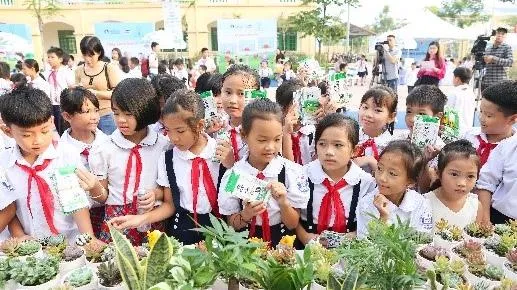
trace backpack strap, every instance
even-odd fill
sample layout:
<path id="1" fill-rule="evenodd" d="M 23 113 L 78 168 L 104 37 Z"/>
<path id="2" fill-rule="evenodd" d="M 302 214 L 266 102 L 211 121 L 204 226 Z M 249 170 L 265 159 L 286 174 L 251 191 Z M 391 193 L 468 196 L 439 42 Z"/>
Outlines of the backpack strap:
<path id="1" fill-rule="evenodd" d="M 105 63 L 104 66 L 105 77 L 107 82 L 107 86 L 108 90 L 112 90 L 111 84 L 109 79 L 108 68 L 108 63 Z"/>
<path id="2" fill-rule="evenodd" d="M 307 135 L 309 140 L 309 145 L 312 145 L 312 142 L 314 138 L 314 133 L 309 133 L 311 134 Z"/>
<path id="3" fill-rule="evenodd" d="M 169 185 L 172 192 L 173 203 L 176 209 L 177 212 L 180 207 L 180 195 L 179 188 L 177 184 L 175 172 L 173 164 L 173 149 L 171 149 L 165 152 L 165 160 L 166 170 L 169 182 Z"/>
<path id="4" fill-rule="evenodd" d="M 357 230 L 356 210 L 357 208 L 360 190 L 360 186 L 361 182 L 359 181 L 353 188 L 352 201 L 351 199 L 350 211 L 349 216 L 347 220 L 347 230 L 348 232 L 352 232 Z"/>
<path id="5" fill-rule="evenodd" d="M 308 227 L 312 227 L 314 230 L 313 213 L 313 203 L 314 187 L 314 183 L 308 177 L 309 193 L 309 199 L 307 207 L 307 220 L 306 222 Z"/>

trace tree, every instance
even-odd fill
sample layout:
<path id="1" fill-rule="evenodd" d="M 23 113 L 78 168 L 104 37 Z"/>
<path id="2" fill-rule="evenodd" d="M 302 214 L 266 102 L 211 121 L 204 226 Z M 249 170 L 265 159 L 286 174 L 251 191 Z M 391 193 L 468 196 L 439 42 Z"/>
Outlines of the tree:
<path id="1" fill-rule="evenodd" d="M 38 22 L 38 26 L 40 33 L 42 52 L 45 48 L 44 45 L 43 34 L 44 18 L 51 17 L 57 15 L 59 11 L 58 1 L 54 0 L 26 0 L 25 3 L 27 9 L 32 11 L 36 17 Z"/>
<path id="2" fill-rule="evenodd" d="M 315 4 L 317 7 L 312 10 L 307 11 L 303 11 L 289 17 L 288 20 L 289 26 L 293 28 L 296 31 L 302 34 L 302 37 L 313 36 L 316 38 L 318 45 L 318 57 L 321 57 L 321 48 L 323 43 L 332 44 L 337 42 L 346 36 L 346 27 L 340 20 L 338 17 L 329 15 L 329 8 L 335 6 L 339 6 L 349 5 L 353 7 L 359 4 L 359 0 L 303 0 L 303 5 Z"/>
<path id="3" fill-rule="evenodd" d="M 375 32 L 377 34 L 383 33 L 389 31 L 400 28 L 401 27 L 405 24 L 405 20 L 395 19 L 390 16 L 390 9 L 388 5 L 385 5 L 382 10 L 376 18 L 374 24 L 369 27 L 371 31 Z"/>
<path id="4" fill-rule="evenodd" d="M 427 8 L 439 17 L 448 22 L 458 26 L 462 28 L 467 27 L 474 23 L 479 22 L 488 21 L 488 15 L 483 14 L 484 5 L 482 0 L 443 0 L 440 8 L 433 6 Z"/>

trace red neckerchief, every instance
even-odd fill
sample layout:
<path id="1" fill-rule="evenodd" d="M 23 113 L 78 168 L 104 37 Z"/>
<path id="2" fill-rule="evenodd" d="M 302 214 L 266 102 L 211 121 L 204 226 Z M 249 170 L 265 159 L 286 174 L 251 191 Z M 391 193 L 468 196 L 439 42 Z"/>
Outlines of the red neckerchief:
<path id="1" fill-rule="evenodd" d="M 345 187 L 347 183 L 343 178 L 337 183 L 333 186 L 327 177 L 322 184 L 327 188 L 328 192 L 324 196 L 319 210 L 317 232 L 320 233 L 325 230 L 327 230 L 329 226 L 332 213 L 336 214 L 335 215 L 334 224 L 332 228 L 334 231 L 342 233 L 346 232 L 346 221 L 345 208 L 342 201 L 340 197 L 339 190 Z"/>
<path id="2" fill-rule="evenodd" d="M 213 212 L 215 212 L 217 216 L 219 215 L 218 210 L 217 195 L 217 191 L 215 186 L 206 161 L 204 158 L 197 157 L 192 160 L 191 180 L 193 195 L 193 212 L 194 220 L 197 225 L 197 205 L 199 189 L 200 169 L 200 164 L 203 172 L 203 182 L 206 193 L 211 207 Z"/>

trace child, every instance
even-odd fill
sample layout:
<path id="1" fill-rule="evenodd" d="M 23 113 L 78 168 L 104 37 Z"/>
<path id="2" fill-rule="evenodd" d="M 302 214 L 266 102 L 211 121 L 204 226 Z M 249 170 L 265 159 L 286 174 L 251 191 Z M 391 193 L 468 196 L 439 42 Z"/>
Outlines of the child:
<path id="1" fill-rule="evenodd" d="M 483 91 L 483 97 L 480 102 L 480 113 L 479 117 L 480 123 L 480 128 L 473 129 L 465 134 L 465 139 L 469 140 L 476 149 L 481 161 L 481 167 L 485 164 L 489 158 L 491 151 L 502 141 L 514 135 L 515 131 L 512 126 L 517 122 L 517 100 L 516 96 L 517 88 L 517 82 L 513 81 L 504 81 L 491 86 Z"/>
<path id="2" fill-rule="evenodd" d="M 157 178 L 157 163 L 160 155 L 168 146 L 167 140 L 151 129 L 150 125 L 158 121 L 160 113 L 158 98 L 150 82 L 144 79 L 129 78 L 121 81 L 113 91 L 111 102 L 116 124 L 118 128 L 110 137 L 110 142 L 106 142 L 100 149 L 90 153 L 90 163 L 92 171 L 108 189 L 109 193 L 105 201 L 106 206 L 105 221 L 100 232 L 100 239 L 106 242 L 110 240 L 109 230 L 106 223 L 113 217 L 137 213 L 137 209 L 141 211 L 147 211 L 153 208 L 155 199 L 155 190 L 158 186 L 156 182 Z M 145 235 L 132 228 L 125 233 L 133 244 L 140 244 Z"/>
<path id="3" fill-rule="evenodd" d="M 140 63 L 139 59 L 136 57 L 131 57 L 129 63 L 130 71 L 129 73 L 132 78 L 142 78 L 142 74 L 141 70 Z"/>
<path id="4" fill-rule="evenodd" d="M 0 153 L 0 163 L 5 170 L 5 179 L 2 183 L 2 192 L 9 192 L 7 197 L 2 197 L 2 212 L 12 210 L 12 206 L 4 207 L 16 199 L 16 207 L 17 217 L 11 221 L 10 226 L 11 235 L 15 237 L 21 237 L 28 235 L 39 238 L 51 235 L 64 234 L 68 240 L 74 240 L 79 233 L 93 234 L 87 207 L 80 209 L 69 215 L 65 215 L 61 209 L 59 193 L 54 175 L 59 169 L 67 167 L 75 167 L 79 183 L 84 190 L 89 190 L 92 198 L 97 198 L 105 193 L 103 188 L 93 175 L 83 169 L 79 156 L 65 144 L 54 145 L 52 141 L 53 134 L 52 103 L 42 90 L 23 87 L 13 91 L 2 98 L 1 113 L 5 125 L 2 129 L 4 133 L 15 140 L 17 146 Z M 84 191 L 78 190 L 77 195 L 85 195 Z"/>
<path id="5" fill-rule="evenodd" d="M 90 152 L 100 150 L 105 142 L 109 141 L 109 137 L 97 128 L 99 121 L 99 103 L 95 95 L 88 90 L 82 87 L 77 87 L 72 89 L 67 88 L 61 93 L 60 100 L 63 119 L 70 124 L 70 128 L 64 131 L 60 139 L 60 144 L 67 144 L 76 151 L 76 155 L 81 156 L 82 163 L 86 169 L 90 170 L 89 158 Z M 90 211 L 90 215 L 93 231 L 97 236 L 100 231 L 100 227 L 104 219 L 104 205 L 93 203 Z"/>
<path id="6" fill-rule="evenodd" d="M 417 77 L 417 76 L 419 69 L 417 66 L 416 62 L 413 62 L 411 65 L 411 69 L 407 71 L 406 80 L 406 82 L 408 90 L 408 94 L 410 94 L 413 89 L 416 82 L 418 78 Z"/>
<path id="7" fill-rule="evenodd" d="M 359 129 L 357 122 L 338 113 L 333 113 L 325 117 L 318 123 L 315 134 L 316 151 L 318 159 L 311 162 L 304 167 L 309 179 L 309 203 L 301 212 L 301 222 L 296 231 L 298 240 L 305 245 L 323 231 L 330 229 L 334 231 L 343 233 L 356 231 L 356 208 L 359 201 L 375 189 L 375 183 L 373 177 L 358 167 L 351 159 L 359 139 L 358 133 Z"/>
<path id="8" fill-rule="evenodd" d="M 0 96 L 12 90 L 12 83 L 10 80 L 10 67 L 8 63 L 4 62 L 0 62 Z"/>
<path id="9" fill-rule="evenodd" d="M 62 91 L 66 88 L 75 86 L 75 81 L 74 76 L 70 70 L 62 64 L 64 52 L 61 48 L 55 47 L 51 47 L 47 52 L 47 61 L 50 66 L 50 71 L 44 76 L 50 85 L 50 99 L 52 100 L 54 121 L 57 132 L 61 135 L 64 130 L 60 108 L 60 96 Z"/>
<path id="10" fill-rule="evenodd" d="M 267 187 L 271 192 L 272 198 L 265 204 L 261 202 L 250 202 L 242 201 L 225 191 L 225 186 L 232 171 L 226 172 L 222 178 L 219 194 L 219 213 L 229 216 L 229 224 L 237 230 L 250 226 L 250 237 L 259 237 L 273 246 L 277 245 L 283 235 L 287 235 L 295 229 L 299 221 L 299 209 L 306 207 L 308 199 L 308 189 L 307 180 L 302 171 L 302 167 L 278 155 L 280 151 L 282 136 L 282 113 L 280 108 L 277 104 L 266 99 L 259 99 L 246 106 L 242 115 L 242 127 L 241 134 L 249 148 L 249 155 L 235 163 L 232 170 L 248 174 L 269 181 Z M 217 157 L 220 161 L 222 156 L 217 153 Z"/>
<path id="11" fill-rule="evenodd" d="M 411 137 L 414 121 L 416 115 L 424 115 L 442 118 L 444 111 L 445 104 L 447 99 L 443 92 L 436 86 L 430 85 L 422 85 L 415 88 L 406 98 L 406 114 L 405 119 L 406 125 L 409 130 L 408 138 Z M 439 151 L 445 144 L 442 139 L 438 136 L 434 145 L 427 146 L 424 151 L 424 158 L 427 165 L 424 169 L 418 183 L 419 192 L 424 193 L 429 191 L 430 186 L 437 177 L 434 170 L 436 166 L 437 162 L 436 156 L 438 155 Z"/>
<path id="12" fill-rule="evenodd" d="M 416 183 L 420 173 L 425 163 L 421 152 L 416 146 L 405 140 L 398 140 L 390 143 L 380 155 L 375 176 L 378 188 L 378 192 L 371 194 L 360 201 L 358 206 L 357 233 L 357 238 L 365 238 L 368 234 L 368 223 L 372 219 L 371 215 L 376 217 L 387 223 L 396 223 L 399 219 L 403 222 L 409 221 L 410 226 L 421 232 L 430 232 L 433 228 L 432 210 L 429 201 L 417 192 L 411 189 Z"/>
<path id="13" fill-rule="evenodd" d="M 188 78 L 189 80 L 188 72 L 185 68 L 184 63 L 182 59 L 179 58 L 174 61 L 174 67 L 172 71 L 171 72 L 172 76 L 176 77 L 184 82 L 187 87 L 188 84 Z"/>
<path id="14" fill-rule="evenodd" d="M 438 157 L 438 174 L 439 178 L 434 185 L 434 190 L 424 195 L 430 202 L 433 214 L 433 220 L 437 221 L 443 218 L 449 222 L 449 224 L 455 225 L 462 229 L 469 224 L 477 221 L 481 223 L 482 213 L 482 207 L 476 195 L 471 192 L 475 185 L 480 167 L 480 162 L 475 150 L 470 142 L 466 140 L 458 140 L 445 145 L 442 149 Z"/>
<path id="15" fill-rule="evenodd" d="M 171 95 L 173 93 L 178 90 L 187 88 L 186 87 L 185 83 L 181 80 L 175 77 L 166 74 L 162 74 L 153 77 L 151 81 L 154 88 L 159 99 L 160 107 L 160 111 L 164 106 L 164 105 L 167 100 Z M 153 130 L 166 137 L 166 132 L 162 123 L 160 120 L 151 126 Z"/>
<path id="16" fill-rule="evenodd" d="M 295 73 L 291 68 L 291 63 L 289 62 L 285 62 L 284 65 L 283 72 L 281 77 L 283 81 L 292 80 L 290 79 L 296 78 L 296 74 Z"/>
<path id="17" fill-rule="evenodd" d="M 218 73 L 202 73 L 197 80 L 195 90 L 198 94 L 200 94 L 207 91 L 211 91 L 213 96 L 215 99 L 217 104 L 217 108 L 220 113 L 224 113 L 224 108 L 222 100 L 222 75 Z"/>
<path id="18" fill-rule="evenodd" d="M 458 111 L 459 119 L 459 128 L 462 136 L 464 134 L 472 128 L 474 119 L 475 103 L 475 96 L 473 91 L 469 84 L 472 74 L 469 68 L 459 67 L 453 70 L 453 78 L 452 82 L 455 88 L 453 92 L 448 96 L 447 105 L 448 106 Z"/>
<path id="19" fill-rule="evenodd" d="M 40 72 L 38 62 L 33 59 L 25 59 L 22 65 L 22 71 L 25 76 L 29 79 L 29 83 L 32 88 L 36 88 L 42 90 L 50 97 L 50 87 L 49 83 L 45 80 L 43 76 Z"/>
<path id="20" fill-rule="evenodd" d="M 242 115 L 245 105 L 244 90 L 256 90 L 260 89 L 259 77 L 256 71 L 245 65 L 233 65 L 223 74 L 222 83 L 222 94 L 223 104 L 225 111 L 229 116 L 229 123 L 225 129 L 230 134 L 230 142 L 222 140 L 218 141 L 218 145 L 217 152 L 226 157 L 224 159 L 223 165 L 228 168 L 232 167 L 233 163 L 237 161 L 248 152 L 245 143 L 241 140 L 242 132 L 241 134 Z"/>
<path id="21" fill-rule="evenodd" d="M 387 87 L 378 86 L 368 90 L 363 96 L 361 100 L 361 104 L 359 110 L 359 123 L 361 127 L 359 133 L 359 146 L 356 151 L 354 161 L 360 167 L 368 171 L 375 171 L 377 167 L 377 162 L 382 151 L 393 138 L 394 124 L 398 100 L 397 96 L 393 90 Z"/>
<path id="22" fill-rule="evenodd" d="M 266 89 L 269 88 L 271 80 L 270 81 L 270 76 L 274 75 L 272 69 L 268 67 L 268 63 L 267 60 L 262 60 L 261 65 L 259 69 L 259 73 L 261 85 L 261 87 Z"/>

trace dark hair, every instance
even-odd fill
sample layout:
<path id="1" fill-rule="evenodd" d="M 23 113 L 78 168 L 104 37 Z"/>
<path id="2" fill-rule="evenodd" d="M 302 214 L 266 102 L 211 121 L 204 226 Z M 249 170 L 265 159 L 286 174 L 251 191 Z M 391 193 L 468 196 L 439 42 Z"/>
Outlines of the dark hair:
<path id="1" fill-rule="evenodd" d="M 20 60 L 21 61 L 17 61 L 17 63 L 15 65 L 15 69 L 19 71 L 23 70 L 22 69 L 22 61 Z"/>
<path id="2" fill-rule="evenodd" d="M 122 59 L 122 54 L 120 49 L 118 48 L 114 48 L 113 47 L 112 52 L 115 51 L 117 52 L 119 60 L 120 60 L 121 57 Z M 112 56 L 113 58 L 113 53 Z"/>
<path id="3" fill-rule="evenodd" d="M 385 86 L 376 86 L 366 91 L 361 100 L 360 104 L 366 103 L 372 97 L 375 105 L 379 107 L 387 107 L 390 114 L 396 113 L 397 110 L 398 100 L 397 94 L 390 88 Z M 393 134 L 395 122 L 394 121 L 386 125 L 389 127 L 387 128 L 391 135 Z"/>
<path id="4" fill-rule="evenodd" d="M 177 65 L 184 64 L 183 60 L 181 58 L 177 58 L 174 62 L 174 65 Z"/>
<path id="5" fill-rule="evenodd" d="M 186 89 L 185 82 L 181 80 L 176 77 L 166 74 L 162 74 L 154 77 L 151 81 L 152 85 L 154 88 L 158 97 L 163 98 L 165 102 L 174 92 L 182 89 Z"/>
<path id="6" fill-rule="evenodd" d="M 469 82 L 472 76 L 472 73 L 470 69 L 468 68 L 462 67 L 458 67 L 454 69 L 453 73 L 454 77 L 458 77 L 463 84 L 465 84 Z"/>
<path id="7" fill-rule="evenodd" d="M 386 36 L 388 37 L 386 38 L 394 38 L 395 39 L 396 38 L 395 35 L 391 34 Z"/>
<path id="8" fill-rule="evenodd" d="M 131 63 L 136 66 L 139 65 L 140 62 L 138 58 L 136 57 L 131 57 L 130 60 Z"/>
<path id="9" fill-rule="evenodd" d="M 355 147 L 359 142 L 359 125 L 357 121 L 349 117 L 339 113 L 332 113 L 327 115 L 316 125 L 315 136 L 315 144 L 320 139 L 324 131 L 325 130 L 330 127 L 337 127 L 344 128 L 347 133 L 348 141 L 352 144 L 351 148 L 355 148 Z"/>
<path id="10" fill-rule="evenodd" d="M 347 63 L 340 63 L 339 66 L 339 70 L 341 70 L 347 67 Z"/>
<path id="11" fill-rule="evenodd" d="M 159 63 L 158 68 L 158 74 L 167 74 L 167 65 L 162 63 Z"/>
<path id="12" fill-rule="evenodd" d="M 432 46 L 430 45 L 434 45 L 437 47 L 437 51 L 436 56 L 434 60 L 436 67 L 440 67 L 439 68 L 443 66 L 443 64 L 440 60 L 444 59 L 443 58 L 441 55 L 441 50 L 440 45 L 438 41 L 433 41 L 429 43 L 428 47 Z M 430 59 L 430 55 L 428 51 L 427 50 L 426 55 L 424 61 L 429 61 Z"/>
<path id="13" fill-rule="evenodd" d="M 120 57 L 119 60 L 119 64 L 121 68 L 121 69 L 124 73 L 128 73 L 130 70 L 128 59 L 127 57 Z"/>
<path id="14" fill-rule="evenodd" d="M 65 54 L 63 50 L 61 48 L 57 47 L 51 47 L 51 48 L 47 50 L 47 54 L 51 54 L 53 53 L 59 58 L 63 58 L 64 54 Z"/>
<path id="15" fill-rule="evenodd" d="M 159 45 L 158 43 L 153 41 L 151 44 L 151 48 L 153 48 Z"/>
<path id="16" fill-rule="evenodd" d="M 8 63 L 6 62 L 0 62 L 0 78 L 7 79 L 11 78 L 10 77 L 10 67 Z"/>
<path id="17" fill-rule="evenodd" d="M 517 114 L 517 81 L 511 80 L 507 80 L 495 84 L 485 89 L 482 93 L 483 98 L 497 105 L 500 111 L 507 117 L 512 115 Z"/>
<path id="18" fill-rule="evenodd" d="M 282 82 L 276 91 L 276 102 L 281 106 L 283 113 L 287 112 L 288 108 L 293 104 L 293 93 L 300 89 L 304 87 L 304 85 L 302 81 L 298 79 L 293 79 Z"/>
<path id="19" fill-rule="evenodd" d="M 70 60 L 70 55 L 66 53 L 63 56 L 61 64 L 66 66 L 67 65 L 69 60 Z"/>
<path id="20" fill-rule="evenodd" d="M 10 80 L 13 84 L 13 88 L 15 89 L 29 86 L 28 84 L 27 77 L 22 73 L 15 73 L 11 75 Z"/>
<path id="21" fill-rule="evenodd" d="M 195 92 L 200 93 L 207 91 L 211 91 L 214 96 L 216 96 L 221 94 L 222 86 L 222 75 L 218 73 L 210 73 L 206 72 L 202 74 L 201 74 L 198 79 L 197 78 Z"/>
<path id="22" fill-rule="evenodd" d="M 204 47 L 201 49 L 201 53 L 206 52 L 204 51 L 208 51 L 208 48 Z"/>
<path id="23" fill-rule="evenodd" d="M 116 104 L 120 110 L 130 112 L 135 118 L 137 122 L 136 130 L 140 130 L 151 124 L 155 123 L 159 120 L 160 114 L 160 107 L 159 100 L 153 87 L 150 82 L 144 79 L 136 78 L 129 78 L 121 81 L 115 88 L 112 93 L 112 107 Z"/>
<path id="24" fill-rule="evenodd" d="M 324 96 L 328 95 L 328 83 L 327 81 L 323 81 L 321 82 L 317 85 L 320 90 L 322 96 Z"/>
<path id="25" fill-rule="evenodd" d="M 235 64 L 231 66 L 230 66 L 224 74 L 223 73 L 222 80 L 223 85 L 225 80 L 225 79 L 233 75 L 241 75 L 253 81 L 253 88 L 257 90 L 260 89 L 260 78 L 256 70 L 253 69 L 246 65 L 240 64 Z"/>
<path id="26" fill-rule="evenodd" d="M 73 61 L 75 61 L 75 57 L 73 55 L 69 55 L 70 59 Z"/>
<path id="27" fill-rule="evenodd" d="M 189 112 L 193 115 L 186 120 L 185 121 L 192 130 L 193 131 L 197 132 L 197 125 L 200 120 L 204 119 L 205 111 L 203 102 L 200 97 L 196 92 L 189 90 L 185 88 L 176 91 L 172 93 L 171 97 L 166 102 L 162 111 L 162 116 L 164 116 L 175 113 L 179 112 L 180 110 L 184 110 Z"/>
<path id="28" fill-rule="evenodd" d="M 39 65 L 37 61 L 33 59 L 25 59 L 24 62 L 25 66 L 27 66 L 27 67 L 32 69 L 33 67 L 36 72 L 39 72 Z"/>
<path id="29" fill-rule="evenodd" d="M 83 37 L 80 43 L 80 50 L 83 55 L 92 56 L 96 53 L 99 54 L 98 60 L 102 60 L 105 56 L 105 52 L 100 40 L 95 36 L 87 36 Z"/>
<path id="30" fill-rule="evenodd" d="M 390 142 L 385 148 L 382 152 L 379 157 L 380 158 L 387 153 L 400 153 L 404 162 L 405 167 L 407 175 L 412 182 L 417 182 L 419 176 L 425 165 L 424 157 L 422 152 L 419 148 L 409 141 L 405 140 L 396 140 Z"/>
<path id="31" fill-rule="evenodd" d="M 431 190 L 435 190 L 441 186 L 440 178 L 446 166 L 452 161 L 459 159 L 467 159 L 474 158 L 477 168 L 477 175 L 479 175 L 479 171 L 481 167 L 480 160 L 475 149 L 470 141 L 463 139 L 461 139 L 445 145 L 441 150 L 438 156 L 438 163 L 437 167 L 438 171 L 438 179 L 431 185 Z"/>
<path id="32" fill-rule="evenodd" d="M 502 27 L 498 27 L 496 30 L 496 32 L 507 34 L 508 30 L 506 28 Z"/>
<path id="33" fill-rule="evenodd" d="M 280 106 L 276 103 L 268 99 L 258 99 L 253 101 L 246 106 L 245 107 L 242 114 L 242 133 L 246 135 L 250 133 L 252 127 L 253 121 L 257 119 L 262 120 L 275 120 L 283 124 L 283 115 Z"/>
<path id="34" fill-rule="evenodd" d="M 0 108 L 0 113 L 5 124 L 9 125 L 13 124 L 20 127 L 27 128 L 43 124 L 49 120 L 52 116 L 53 108 L 50 98 L 42 90 L 26 87 L 19 87 L 1 97 Z"/>
<path id="35" fill-rule="evenodd" d="M 200 69 L 205 71 L 206 73 L 207 70 L 207 66 L 205 65 L 200 65 L 199 67 Z"/>
<path id="36" fill-rule="evenodd" d="M 78 86 L 74 88 L 66 88 L 61 92 L 60 99 L 60 107 L 62 112 L 66 112 L 71 115 L 82 112 L 82 107 L 85 101 L 87 100 L 91 101 L 94 106 L 98 109 L 99 108 L 99 104 L 98 100 L 94 94 L 86 88 Z"/>
<path id="37" fill-rule="evenodd" d="M 430 106 L 434 114 L 443 113 L 445 105 L 447 101 L 447 97 L 437 86 L 429 85 L 421 85 L 416 87 L 415 87 L 407 97 L 406 100 L 406 106 L 411 105 L 426 106 Z"/>

